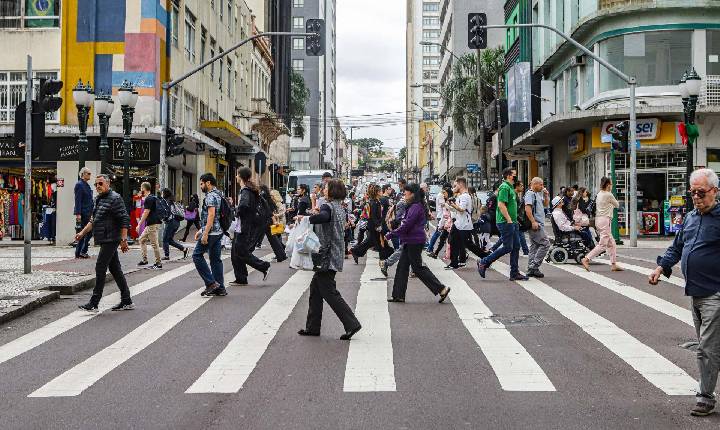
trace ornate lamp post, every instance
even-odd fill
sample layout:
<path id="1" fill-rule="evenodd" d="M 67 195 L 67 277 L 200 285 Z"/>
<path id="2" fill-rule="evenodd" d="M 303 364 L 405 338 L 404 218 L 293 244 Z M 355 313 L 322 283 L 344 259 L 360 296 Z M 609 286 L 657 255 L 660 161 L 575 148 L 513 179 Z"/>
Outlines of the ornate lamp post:
<path id="1" fill-rule="evenodd" d="M 127 206 L 129 207 L 131 203 L 130 196 L 130 161 L 131 141 L 130 137 L 134 113 L 134 109 L 138 99 L 138 94 L 134 89 L 131 83 L 124 81 L 118 92 L 118 97 L 121 105 L 123 124 L 123 196 Z"/>
<path id="2" fill-rule="evenodd" d="M 94 104 L 94 108 L 97 115 L 100 131 L 100 141 L 99 148 L 100 152 L 101 170 L 102 168 L 102 162 L 106 160 L 106 155 L 109 148 L 108 142 L 108 138 L 109 121 L 114 109 L 114 102 L 111 97 L 100 92 L 98 96 L 95 99 Z"/>
<path id="3" fill-rule="evenodd" d="M 89 113 L 93 100 L 93 93 L 92 88 L 89 82 L 85 86 L 80 79 L 77 84 L 73 89 L 73 99 L 77 109 L 78 124 L 80 133 L 78 139 L 79 163 L 79 167 L 81 170 L 85 166 L 86 154 L 88 146 L 87 134 L 87 129 Z"/>
<path id="4" fill-rule="evenodd" d="M 681 135 L 683 142 L 687 147 L 687 152 L 686 179 L 687 183 L 686 188 L 686 212 L 693 210 L 692 196 L 690 193 L 690 177 L 693 171 L 694 165 L 694 149 L 699 133 L 699 129 L 695 122 L 695 118 L 698 98 L 700 93 L 702 79 L 693 68 L 684 74 L 680 82 L 679 87 L 684 108 L 684 123 L 679 125 Z"/>

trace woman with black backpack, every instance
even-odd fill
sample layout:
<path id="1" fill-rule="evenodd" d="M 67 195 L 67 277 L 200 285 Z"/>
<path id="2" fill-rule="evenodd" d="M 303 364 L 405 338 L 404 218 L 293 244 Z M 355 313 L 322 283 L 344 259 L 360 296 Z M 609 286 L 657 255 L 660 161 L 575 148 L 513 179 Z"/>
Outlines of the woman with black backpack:
<path id="1" fill-rule="evenodd" d="M 258 248 L 263 240 L 263 235 L 267 238 L 275 255 L 276 262 L 281 262 L 287 259 L 284 246 L 281 240 L 278 236 L 272 234 L 271 227 L 274 223 L 276 219 L 274 214 L 279 210 L 271 195 L 270 189 L 265 185 L 260 185 L 260 194 L 263 212 L 262 216 L 266 221 L 265 233 L 260 235 L 257 245 Z"/>
<path id="2" fill-rule="evenodd" d="M 170 245 L 183 252 L 183 259 L 187 258 L 189 249 L 176 241 L 174 237 L 178 230 L 181 222 L 185 218 L 183 208 L 175 202 L 174 196 L 170 189 L 166 188 L 162 190 L 161 195 L 169 210 L 169 215 L 164 220 L 165 227 L 163 233 L 163 245 L 164 257 L 161 259 L 166 261 L 170 259 Z"/>
<path id="3" fill-rule="evenodd" d="M 259 187 L 252 180 L 252 170 L 246 166 L 237 170 L 236 179 L 241 188 L 236 211 L 237 223 L 233 240 L 231 255 L 231 260 L 236 280 L 230 283 L 231 286 L 248 285 L 247 275 L 248 277 L 247 264 L 259 272 L 263 273 L 263 280 L 266 279 L 270 264 L 253 255 L 258 238 L 264 233 L 267 226 L 267 219 L 263 218 L 258 208 L 262 205 Z"/>

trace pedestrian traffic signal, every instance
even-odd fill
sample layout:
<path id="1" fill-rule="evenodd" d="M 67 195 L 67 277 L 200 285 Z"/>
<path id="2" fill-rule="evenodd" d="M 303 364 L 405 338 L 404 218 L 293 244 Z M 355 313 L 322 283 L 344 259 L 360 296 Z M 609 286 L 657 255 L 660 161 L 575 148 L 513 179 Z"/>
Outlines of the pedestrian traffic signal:
<path id="1" fill-rule="evenodd" d="M 166 156 L 171 157 L 177 156 L 183 154 L 185 150 L 182 146 L 184 142 L 184 136 L 176 134 L 175 130 L 172 128 L 168 128 L 166 138 Z"/>
<path id="2" fill-rule="evenodd" d="M 612 136 L 612 148 L 620 152 L 625 153 L 629 152 L 629 121 L 623 121 L 616 124 L 609 130 Z"/>
<path id="3" fill-rule="evenodd" d="M 38 100 L 43 113 L 54 112 L 60 109 L 64 100 L 60 97 L 56 97 L 63 87 L 63 83 L 64 82 L 52 79 L 40 79 L 39 93 Z"/>
<path id="4" fill-rule="evenodd" d="M 321 56 L 325 55 L 325 21 L 322 19 L 308 19 L 306 22 L 306 33 L 314 33 L 311 35 L 306 37 L 306 56 Z"/>
<path id="5" fill-rule="evenodd" d="M 487 18 L 485 13 L 468 13 L 468 45 L 470 49 L 483 49 L 487 48 L 487 29 L 483 26 L 487 26 Z"/>

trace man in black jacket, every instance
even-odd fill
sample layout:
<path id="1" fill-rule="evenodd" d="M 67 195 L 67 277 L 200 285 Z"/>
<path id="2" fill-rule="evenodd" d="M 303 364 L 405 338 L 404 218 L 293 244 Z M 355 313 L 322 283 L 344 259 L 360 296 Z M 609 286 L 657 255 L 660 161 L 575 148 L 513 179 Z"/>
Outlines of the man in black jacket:
<path id="1" fill-rule="evenodd" d="M 98 193 L 95 203 L 92 217 L 88 224 L 74 237 L 77 242 L 91 231 L 95 240 L 95 244 L 100 246 L 96 264 L 96 282 L 90 302 L 78 307 L 92 313 L 97 313 L 99 303 L 102 297 L 105 282 L 106 272 L 109 269 L 121 293 L 121 302 L 110 309 L 114 311 L 130 310 L 134 309 L 128 286 L 121 267 L 117 250 L 119 246 L 123 253 L 128 252 L 127 235 L 130 224 L 130 219 L 121 196 L 110 189 L 110 179 L 105 175 L 98 175 L 95 180 L 95 186 Z"/>

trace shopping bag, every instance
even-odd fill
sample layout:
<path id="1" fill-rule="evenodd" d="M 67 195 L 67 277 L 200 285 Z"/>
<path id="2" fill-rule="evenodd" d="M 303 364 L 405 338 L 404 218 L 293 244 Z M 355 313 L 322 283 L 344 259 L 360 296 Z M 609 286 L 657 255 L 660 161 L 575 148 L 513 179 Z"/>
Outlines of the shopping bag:
<path id="1" fill-rule="evenodd" d="M 305 217 L 298 223 L 296 223 L 294 227 L 290 231 L 286 246 L 286 254 L 290 256 L 294 253 L 296 248 L 298 244 L 298 241 L 310 228 L 309 218 Z"/>
<path id="2" fill-rule="evenodd" d="M 299 252 L 293 252 L 290 262 L 290 268 L 298 270 L 304 270 L 309 271 L 313 270 L 313 263 L 312 258 L 310 254 Z"/>
<path id="3" fill-rule="evenodd" d="M 300 242 L 300 252 L 308 254 L 317 253 L 320 249 L 320 244 L 318 236 L 311 230 L 308 230 L 302 238 L 302 242 Z"/>

